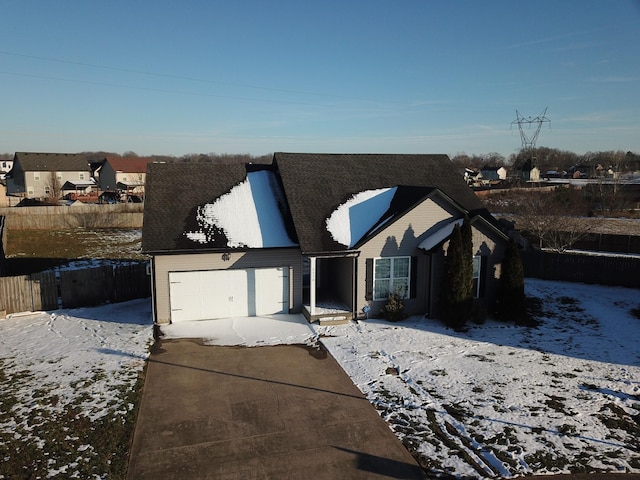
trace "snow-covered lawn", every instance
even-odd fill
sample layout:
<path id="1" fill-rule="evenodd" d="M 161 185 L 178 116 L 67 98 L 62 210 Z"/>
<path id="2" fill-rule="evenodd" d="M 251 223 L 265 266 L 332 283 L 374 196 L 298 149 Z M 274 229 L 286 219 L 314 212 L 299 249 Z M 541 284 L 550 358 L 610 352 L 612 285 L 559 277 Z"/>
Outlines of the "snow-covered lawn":
<path id="1" fill-rule="evenodd" d="M 138 379 L 146 361 L 153 338 L 150 298 L 100 307 L 11 316 L 0 321 L 0 478 L 116 478 L 126 470 L 128 444 L 132 430 L 133 406 L 139 385 Z"/>
<path id="2" fill-rule="evenodd" d="M 470 477 L 511 476 L 521 474 L 582 471 L 640 472 L 640 319 L 631 314 L 633 309 L 640 314 L 640 297 L 637 290 L 527 279 L 527 295 L 542 299 L 542 325 L 533 329 L 489 321 L 482 325 L 472 325 L 465 333 L 457 333 L 434 321 L 414 318 L 396 325 L 380 320 L 324 329 L 323 343 L 388 422 L 396 433 L 429 471 Z"/>
<path id="3" fill-rule="evenodd" d="M 528 328 L 488 321 L 483 325 L 471 325 L 465 333 L 454 332 L 433 320 L 414 318 L 397 324 L 376 320 L 331 327 L 315 327 L 287 317 L 198 322 L 165 328 L 166 337 L 198 336 L 213 344 L 267 345 L 281 343 L 313 343 L 320 339 L 426 469 L 434 473 L 448 473 L 458 477 L 516 476 L 520 474 L 600 470 L 612 472 L 640 472 L 640 301 L 637 290 L 527 279 L 527 295 L 541 299 L 543 316 L 539 328 Z M 104 452 L 105 446 L 91 443 L 100 437 L 94 433 L 85 435 L 91 424 L 127 422 L 131 407 L 129 395 L 142 369 L 153 337 L 149 299 L 101 307 L 51 312 L 0 320 L 0 456 L 5 461 L 18 462 L 29 448 L 43 452 L 38 464 L 24 466 L 58 478 L 106 478 L 118 452 Z M 0 479 L 8 477 L 0 468 Z"/>

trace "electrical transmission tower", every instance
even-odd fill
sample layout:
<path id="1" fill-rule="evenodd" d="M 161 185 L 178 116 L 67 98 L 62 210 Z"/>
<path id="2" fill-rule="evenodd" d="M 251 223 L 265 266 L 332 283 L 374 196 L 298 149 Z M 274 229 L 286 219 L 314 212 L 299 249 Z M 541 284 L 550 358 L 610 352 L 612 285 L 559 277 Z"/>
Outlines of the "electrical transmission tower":
<path id="1" fill-rule="evenodd" d="M 535 166 L 536 161 L 535 150 L 535 145 L 543 123 L 551 121 L 546 116 L 547 106 L 542 113 L 534 118 L 530 117 L 524 118 L 516 109 L 516 120 L 511 123 L 511 125 L 517 124 L 518 125 L 522 143 L 522 148 L 525 154 L 531 161 L 531 165 Z M 533 125 L 536 125 L 533 135 L 527 135 L 524 129 L 525 125 L 528 125 L 530 130 Z"/>

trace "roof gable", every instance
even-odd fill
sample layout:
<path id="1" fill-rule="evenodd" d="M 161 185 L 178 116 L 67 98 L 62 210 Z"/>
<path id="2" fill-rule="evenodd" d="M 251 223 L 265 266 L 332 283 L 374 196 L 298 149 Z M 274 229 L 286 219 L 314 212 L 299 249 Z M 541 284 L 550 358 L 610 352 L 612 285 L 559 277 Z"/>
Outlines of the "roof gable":
<path id="1" fill-rule="evenodd" d="M 280 174 L 302 251 L 307 253 L 344 250 L 349 248 L 344 241 L 337 241 L 327 227 L 327 221 L 335 211 L 361 193 L 399 187 L 394 196 L 395 201 L 372 228 L 383 222 L 392 221 L 392 217 L 402 214 L 422 198 L 436 188 L 455 201 L 463 210 L 470 211 L 481 209 L 482 204 L 457 173 L 447 155 L 348 154 L 313 154 L 275 153 L 273 162 Z M 350 245 L 358 244 L 351 239 Z"/>
<path id="2" fill-rule="evenodd" d="M 77 171 L 90 172 L 90 166 L 87 155 L 83 154 L 47 153 L 23 152 L 16 152 L 14 156 L 14 161 L 19 163 L 22 171 L 47 171 L 51 172 L 60 171 Z"/>

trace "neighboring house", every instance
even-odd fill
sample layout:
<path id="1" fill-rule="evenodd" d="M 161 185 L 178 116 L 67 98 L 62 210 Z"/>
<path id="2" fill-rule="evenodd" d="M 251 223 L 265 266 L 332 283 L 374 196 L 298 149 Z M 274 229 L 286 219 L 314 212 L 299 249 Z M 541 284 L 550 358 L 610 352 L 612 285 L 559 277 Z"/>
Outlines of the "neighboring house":
<path id="1" fill-rule="evenodd" d="M 541 173 L 538 167 L 533 167 L 530 171 L 529 180 L 532 182 L 539 182 L 541 177 Z"/>
<path id="2" fill-rule="evenodd" d="M 503 166 L 484 166 L 481 170 L 481 175 L 484 180 L 489 182 L 499 180 L 506 180 L 507 176 L 507 169 Z"/>
<path id="3" fill-rule="evenodd" d="M 481 186 L 483 177 L 481 172 L 479 170 L 468 167 L 464 169 L 464 178 L 468 186 Z"/>
<path id="4" fill-rule="evenodd" d="M 7 186 L 2 183 L 0 183 L 0 208 L 9 206 L 8 198 L 6 194 L 6 187 Z"/>
<path id="5" fill-rule="evenodd" d="M 469 215 L 473 231 L 475 296 L 491 302 L 495 294 L 506 237 L 444 155 L 307 154 L 275 153 L 271 165 L 149 164 L 142 244 L 143 251 L 152 256 L 152 285 L 155 321 L 160 324 L 191 320 L 297 312 L 303 312 L 309 320 L 362 318 L 377 315 L 391 293 L 402 295 L 408 313 L 436 317 L 446 244 L 455 224 L 460 224 L 465 214 Z"/>
<path id="6" fill-rule="evenodd" d="M 100 168 L 96 171 L 96 175 L 99 179 L 99 185 L 101 190 L 106 191 L 121 191 L 135 195 L 144 196 L 147 165 L 153 162 L 151 158 L 135 157 L 117 157 L 107 156 L 105 161 Z"/>
<path id="7" fill-rule="evenodd" d="M 13 160 L 8 160 L 2 159 L 4 160 L 0 160 L 0 180 L 5 180 L 7 174 L 11 171 L 13 164 Z"/>
<path id="8" fill-rule="evenodd" d="M 31 199 L 60 198 L 63 194 L 63 186 L 77 186 L 86 190 L 86 186 L 92 182 L 91 171 L 86 155 L 77 154 L 15 152 L 13 167 L 7 179 L 7 194 L 16 195 Z M 71 187 L 66 191 L 72 191 Z"/>

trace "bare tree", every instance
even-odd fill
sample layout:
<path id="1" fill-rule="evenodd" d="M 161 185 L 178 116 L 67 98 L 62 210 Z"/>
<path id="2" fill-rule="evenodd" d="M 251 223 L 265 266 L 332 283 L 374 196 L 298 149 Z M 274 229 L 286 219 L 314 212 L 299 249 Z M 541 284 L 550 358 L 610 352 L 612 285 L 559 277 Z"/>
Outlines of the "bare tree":
<path id="1" fill-rule="evenodd" d="M 520 230 L 526 232 L 535 237 L 540 248 L 545 247 L 560 252 L 570 249 L 577 241 L 585 237 L 597 226 L 595 222 L 589 222 L 585 221 L 584 203 L 581 199 L 582 191 L 569 187 L 556 187 L 553 191 L 544 192 L 539 190 L 522 192 L 518 198 L 516 210 L 516 227 Z"/>
<path id="2" fill-rule="evenodd" d="M 56 203 L 60 199 L 62 195 L 62 182 L 58 172 L 52 171 L 47 182 L 45 184 L 45 192 L 47 200 L 52 203 Z"/>

